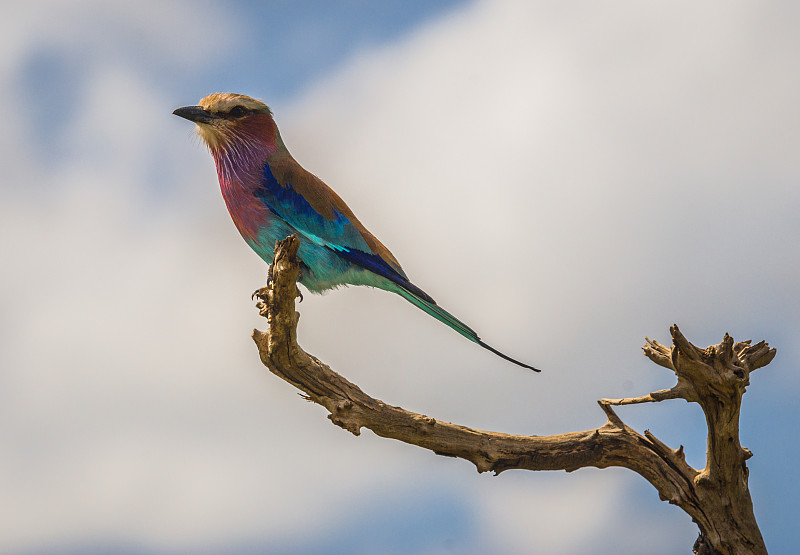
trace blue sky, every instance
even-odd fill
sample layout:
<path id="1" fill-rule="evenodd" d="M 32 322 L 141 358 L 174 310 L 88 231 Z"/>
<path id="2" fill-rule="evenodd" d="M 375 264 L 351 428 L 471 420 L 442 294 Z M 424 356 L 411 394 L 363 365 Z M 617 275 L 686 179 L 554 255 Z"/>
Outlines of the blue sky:
<path id="1" fill-rule="evenodd" d="M 798 250 L 800 81 L 796 65 L 798 9 L 793 3 L 395 2 L 284 2 L 258 3 L 28 3 L 0 24 L 0 87 L 9 104 L 1 137 L 5 178 L 0 187 L 3 270 L 0 281 L 0 498 L 0 551 L 24 553 L 70 552 L 497 553 L 671 553 L 688 551 L 697 531 L 683 512 L 660 501 L 645 480 L 624 470 L 478 475 L 470 465 L 364 433 L 359 439 L 339 430 L 261 366 L 248 334 L 263 326 L 248 295 L 263 282 L 265 267 L 237 235 L 221 201 L 212 162 L 187 123 L 170 112 L 216 90 L 244 92 L 269 102 L 294 157 L 336 189 L 370 229 L 390 247 L 414 281 L 479 332 L 488 342 L 546 369 L 534 377 L 485 353 L 391 295 L 359 287 L 307 298 L 301 306 L 300 344 L 379 399 L 440 418 L 483 429 L 542 435 L 597 427 L 604 421 L 595 399 L 636 395 L 671 386 L 672 377 L 640 356 L 644 335 L 665 341 L 673 321 L 698 345 L 717 344 L 726 330 L 737 339 L 765 339 L 779 350 L 775 362 L 755 374 L 743 404 L 741 441 L 756 455 L 748 462 L 756 515 L 771 552 L 790 552 L 798 509 L 797 448 L 784 434 L 800 425 L 797 411 L 800 254 Z M 619 415 L 637 430 L 649 429 L 672 447 L 684 443 L 690 464 L 704 465 L 704 424 L 698 407 L 679 402 L 623 408 Z M 499 276 L 508 286 L 486 290 L 483 285 Z"/>

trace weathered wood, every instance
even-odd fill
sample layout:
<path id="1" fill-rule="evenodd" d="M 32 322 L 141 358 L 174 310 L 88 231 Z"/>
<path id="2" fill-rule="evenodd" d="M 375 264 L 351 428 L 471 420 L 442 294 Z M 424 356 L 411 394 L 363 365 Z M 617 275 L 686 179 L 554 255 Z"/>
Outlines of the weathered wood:
<path id="1" fill-rule="evenodd" d="M 607 421 L 597 429 L 546 436 L 522 436 L 479 430 L 445 422 L 389 405 L 372 397 L 300 348 L 295 337 L 299 315 L 295 310 L 299 264 L 297 257 L 298 239 L 295 235 L 277 243 L 269 286 L 258 291 L 260 314 L 267 318 L 270 330 L 252 332 L 263 363 L 275 374 L 304 392 L 308 399 L 327 408 L 331 422 L 358 436 L 363 427 L 378 435 L 416 445 L 440 455 L 462 458 L 474 464 L 479 472 L 491 471 L 497 474 L 508 469 L 573 471 L 583 467 L 625 467 L 643 476 L 656 488 L 661 499 L 681 507 L 697 524 L 701 533 L 694 547 L 695 553 L 762 554 L 767 551 L 755 520 L 747 482 L 748 472 L 745 461 L 753 455 L 739 444 L 739 415 L 742 397 L 751 372 L 771 362 L 776 352 L 763 341 L 751 346 L 749 341 L 736 343 L 726 334 L 721 344 L 701 350 L 690 343 L 674 325 L 671 330 L 673 344 L 671 348 L 646 338 L 645 355 L 657 364 L 673 371 L 678 379 L 676 386 L 640 397 L 599 400 Z M 685 460 L 682 447 L 671 449 L 648 431 L 641 435 L 624 424 L 611 406 L 676 399 L 699 403 L 705 413 L 708 430 L 707 465 L 702 471 L 692 468 Z"/>

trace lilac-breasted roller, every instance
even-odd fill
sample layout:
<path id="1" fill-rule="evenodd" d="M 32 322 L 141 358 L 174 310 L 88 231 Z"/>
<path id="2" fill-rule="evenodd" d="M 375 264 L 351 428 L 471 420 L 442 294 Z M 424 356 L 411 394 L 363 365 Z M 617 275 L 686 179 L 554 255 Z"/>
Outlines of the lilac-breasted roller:
<path id="1" fill-rule="evenodd" d="M 261 258 L 271 263 L 275 241 L 296 233 L 300 241 L 298 254 L 302 264 L 300 282 L 311 292 L 318 293 L 344 285 L 366 285 L 396 293 L 468 339 L 503 358 L 525 368 L 537 370 L 502 353 L 483 342 L 471 328 L 437 305 L 431 297 L 410 281 L 395 257 L 357 218 L 341 198 L 320 179 L 300 166 L 284 145 L 270 109 L 262 102 L 241 94 L 215 93 L 205 97 L 197 105 L 175 109 L 174 114 L 196 123 L 199 134 L 208 146 L 214 159 L 223 197 L 235 225 L 245 240 Z"/>

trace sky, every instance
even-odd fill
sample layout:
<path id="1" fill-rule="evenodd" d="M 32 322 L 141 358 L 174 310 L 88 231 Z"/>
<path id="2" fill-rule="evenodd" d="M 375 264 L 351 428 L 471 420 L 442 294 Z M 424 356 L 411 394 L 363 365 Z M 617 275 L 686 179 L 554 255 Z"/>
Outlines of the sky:
<path id="1" fill-rule="evenodd" d="M 378 399 L 443 420 L 501 432 L 542 435 L 589 429 L 605 423 L 596 399 L 640 395 L 673 385 L 673 376 L 640 355 L 645 336 L 667 343 L 673 322 L 699 347 L 718 343 L 726 331 L 736 339 L 766 340 L 779 351 L 773 363 L 753 374 L 742 408 L 741 441 L 755 455 L 748 463 L 756 517 L 771 553 L 791 552 L 799 507 L 798 447 L 785 433 L 799 429 L 800 301 L 800 187 L 799 6 L 792 2 L 529 2 L 525 1 L 343 2 L 25 2 L 0 21 L 0 94 L 5 100 L 0 197 L 0 495 L 0 551 L 7 553 L 511 553 L 688 553 L 698 531 L 682 511 L 663 502 L 644 479 L 624 469 L 478 474 L 472 465 L 363 432 L 358 438 L 330 424 L 323 408 L 308 403 L 261 365 L 250 332 L 266 326 L 249 297 L 264 282 L 266 266 L 237 235 L 221 199 L 212 160 L 188 123 L 170 113 L 216 90 L 246 93 L 269 103 L 292 155 L 341 194 L 363 223 L 389 247 L 415 282 L 499 349 L 545 370 L 535 376 L 486 353 L 396 296 L 362 287 L 305 297 L 298 333 L 300 345 Z M 699 407 L 676 401 L 619 408 L 621 419 L 642 433 L 647 428 L 672 447 L 684 444 L 690 465 L 704 466 L 705 426 Z"/>

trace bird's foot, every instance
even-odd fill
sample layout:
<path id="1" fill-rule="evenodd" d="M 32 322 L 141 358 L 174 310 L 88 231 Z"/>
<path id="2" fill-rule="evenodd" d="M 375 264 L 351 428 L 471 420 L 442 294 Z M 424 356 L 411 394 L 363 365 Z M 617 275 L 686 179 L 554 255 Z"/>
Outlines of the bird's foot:
<path id="1" fill-rule="evenodd" d="M 299 302 L 303 303 L 303 295 L 299 287 L 299 284 L 303 277 L 303 269 L 302 265 L 301 265 L 298 270 L 298 275 L 296 285 L 297 292 L 297 296 L 300 298 Z"/>
<path id="2" fill-rule="evenodd" d="M 256 305 L 259 309 L 262 316 L 265 315 L 265 303 L 268 299 L 268 293 L 272 290 L 274 285 L 273 276 L 273 267 L 270 263 L 268 267 L 267 276 L 267 282 L 265 286 L 254 291 L 251 295 L 251 300 L 259 299 L 259 301 Z M 302 268 L 300 268 L 296 285 L 297 295 L 301 302 L 305 299 L 299 287 L 300 280 L 302 279 Z"/>
<path id="3" fill-rule="evenodd" d="M 251 296 L 251 300 L 258 298 L 262 301 L 267 301 L 267 293 L 272 289 L 273 283 L 273 268 L 271 263 L 268 267 L 266 283 L 264 287 L 260 288 L 253 292 Z"/>
<path id="4" fill-rule="evenodd" d="M 266 287 L 271 289 L 273 284 L 273 264 L 269 264 L 268 266 L 266 283 Z"/>
<path id="5" fill-rule="evenodd" d="M 271 286 L 265 286 L 253 292 L 251 296 L 251 300 L 257 298 L 258 302 L 256 303 L 256 307 L 259 311 L 259 315 L 263 317 L 267 317 L 267 303 L 268 295 L 271 290 Z"/>
<path id="6" fill-rule="evenodd" d="M 271 263 L 268 267 L 266 285 L 253 292 L 251 296 L 251 300 L 258 299 L 256 306 L 259 310 L 259 315 L 266 317 L 266 302 L 268 299 L 268 293 L 272 290 L 273 284 L 272 266 Z"/>
<path id="7" fill-rule="evenodd" d="M 255 300 L 256 298 L 263 302 L 267 300 L 269 291 L 271 291 L 271 286 L 266 286 L 258 289 L 254 291 L 251 295 L 251 300 Z"/>

